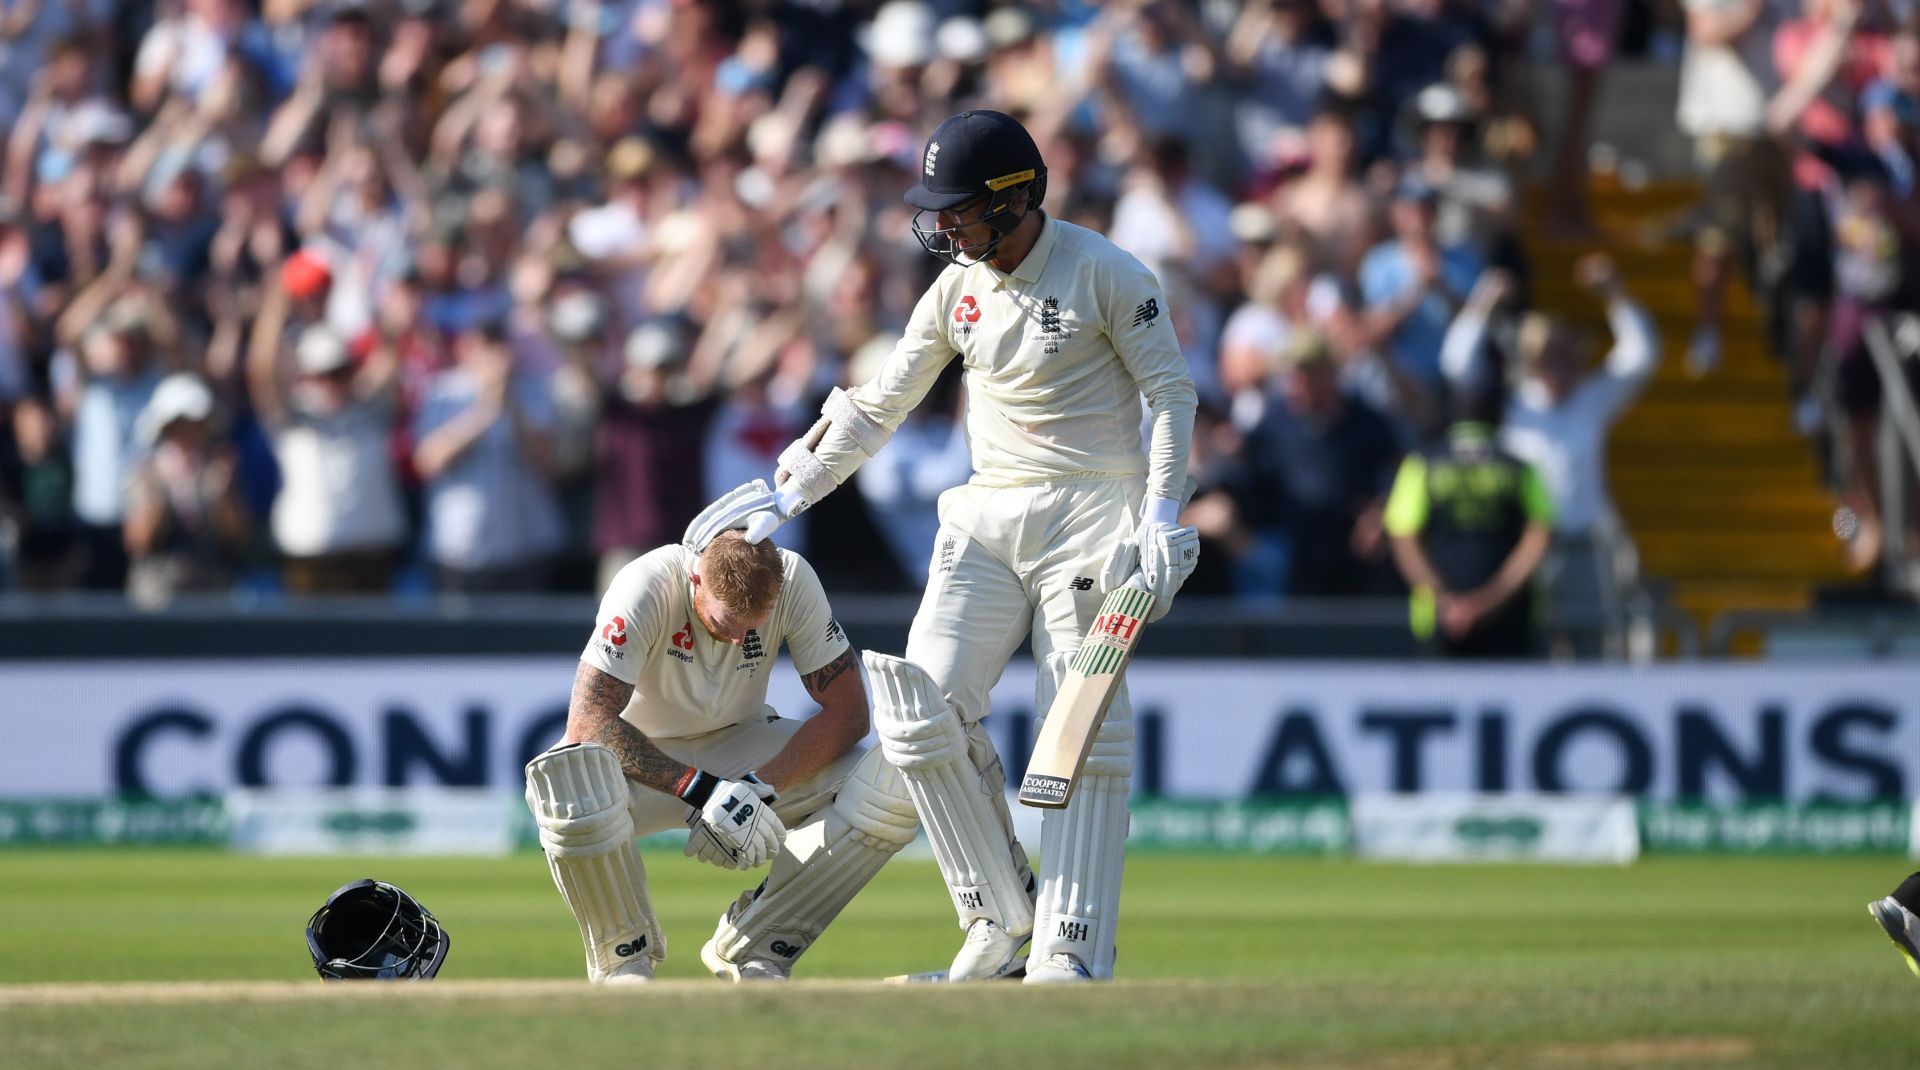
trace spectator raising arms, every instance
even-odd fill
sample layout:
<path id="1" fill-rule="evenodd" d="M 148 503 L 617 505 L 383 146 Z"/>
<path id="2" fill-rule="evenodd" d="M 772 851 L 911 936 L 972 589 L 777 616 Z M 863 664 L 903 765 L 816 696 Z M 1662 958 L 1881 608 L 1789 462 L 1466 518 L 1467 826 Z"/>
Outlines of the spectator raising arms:
<path id="1" fill-rule="evenodd" d="M 251 401 L 272 443 L 283 483 L 269 519 L 275 542 L 285 559 L 284 583 L 293 594 L 387 591 L 406 532 L 397 478 L 388 448 L 397 406 L 392 355 L 379 348 L 366 364 L 356 366 L 344 341 L 325 325 L 307 326 L 292 343 L 281 336 L 288 300 L 284 286 L 271 285 L 256 330 L 248 367 Z"/>
<path id="2" fill-rule="evenodd" d="M 562 532 L 558 505 L 549 477 L 554 417 L 546 382 L 516 372 L 504 325 L 488 323 L 464 333 L 455 343 L 456 364 L 431 380 L 416 419 L 414 463 L 425 484 L 428 555 L 443 591 L 467 593 L 543 590 L 551 556 L 558 550 Z"/>
<path id="3" fill-rule="evenodd" d="M 1517 334 L 1522 366 L 1508 400 L 1500 446 L 1537 470 L 1551 500 L 1554 523 L 1553 555 L 1548 570 L 1551 626 L 1571 651 L 1591 657 L 1617 629 L 1621 586 L 1632 571 L 1630 542 L 1608 493 L 1604 468 L 1609 431 L 1655 371 L 1661 349 L 1650 318 L 1626 291 L 1611 260 L 1598 254 L 1581 259 L 1574 270 L 1579 284 L 1604 302 L 1615 344 L 1600 368 L 1590 371 L 1586 340 L 1565 323 L 1534 313 L 1523 318 Z M 1506 295 L 1507 281 L 1496 276 L 1476 292 L 1448 331 L 1446 363 L 1455 396 L 1480 396 L 1499 392 L 1505 383 L 1485 344 L 1492 316 Z"/>

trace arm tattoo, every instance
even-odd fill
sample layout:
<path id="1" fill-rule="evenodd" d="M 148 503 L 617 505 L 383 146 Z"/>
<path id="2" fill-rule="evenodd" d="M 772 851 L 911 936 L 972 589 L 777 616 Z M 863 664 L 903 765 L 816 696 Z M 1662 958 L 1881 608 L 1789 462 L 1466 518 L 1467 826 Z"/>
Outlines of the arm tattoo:
<path id="1" fill-rule="evenodd" d="M 856 665 L 853 648 L 849 647 L 840 655 L 819 669 L 802 676 L 803 683 L 810 696 L 817 702 L 822 701 L 822 697 L 832 683 L 847 672 L 855 669 Z"/>
<path id="2" fill-rule="evenodd" d="M 619 717 L 632 696 L 632 687 L 583 661 L 577 670 L 570 701 L 569 718 L 581 739 L 599 743 L 613 751 L 628 778 L 669 794 L 687 767 L 662 753 L 650 739 Z"/>

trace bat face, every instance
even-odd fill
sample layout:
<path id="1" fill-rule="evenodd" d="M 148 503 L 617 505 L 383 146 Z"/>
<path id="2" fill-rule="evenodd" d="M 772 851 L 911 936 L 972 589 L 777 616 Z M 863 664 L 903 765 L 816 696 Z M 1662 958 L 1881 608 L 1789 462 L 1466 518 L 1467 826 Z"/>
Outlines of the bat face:
<path id="1" fill-rule="evenodd" d="M 1098 728 L 1106 713 L 1144 623 L 1155 602 L 1153 595 L 1133 587 L 1120 587 L 1107 594 L 1047 714 L 1017 797 L 1023 804 L 1045 808 L 1065 808 Z"/>

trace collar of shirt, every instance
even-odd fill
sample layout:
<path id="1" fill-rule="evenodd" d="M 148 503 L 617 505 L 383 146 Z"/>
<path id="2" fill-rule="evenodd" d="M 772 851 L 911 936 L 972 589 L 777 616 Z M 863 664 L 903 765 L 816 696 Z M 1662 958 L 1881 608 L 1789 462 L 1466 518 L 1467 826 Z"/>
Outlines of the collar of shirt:
<path id="1" fill-rule="evenodd" d="M 1010 278 L 1029 283 L 1036 282 L 1041 276 L 1057 238 L 1058 225 L 1055 219 L 1049 215 L 1043 215 L 1042 229 L 1033 246 L 1012 272 L 1003 274 L 989 267 L 998 278 L 996 289 L 1004 288 Z"/>

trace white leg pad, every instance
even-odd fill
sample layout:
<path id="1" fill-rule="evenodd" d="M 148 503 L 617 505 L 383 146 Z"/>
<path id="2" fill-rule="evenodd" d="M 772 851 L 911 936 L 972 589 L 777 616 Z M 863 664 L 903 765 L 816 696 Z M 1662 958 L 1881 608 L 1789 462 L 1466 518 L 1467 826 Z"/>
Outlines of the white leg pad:
<path id="1" fill-rule="evenodd" d="M 557 887 L 576 917 L 583 941 L 589 978 L 597 982 L 641 954 L 657 961 L 665 958 L 666 948 L 648 896 L 645 872 L 635 847 L 628 785 L 613 751 L 593 742 L 555 748 L 535 758 L 526 767 L 527 797 Z"/>
<path id="2" fill-rule="evenodd" d="M 1097 733 L 1072 800 L 1064 810 L 1047 810 L 1042 817 L 1041 874 L 1032 951 L 1033 961 L 1042 961 L 1050 954 L 1064 952 L 1077 956 L 1095 979 L 1112 977 L 1119 904 L 1129 823 L 1128 808 L 1134 748 L 1134 730 L 1129 703 L 1116 700 Z M 1047 710 L 1072 654 L 1053 655 L 1037 686 L 1038 709 Z"/>
<path id="3" fill-rule="evenodd" d="M 1023 935 L 1032 931 L 1031 872 L 1016 860 L 1004 795 L 1004 779 L 996 756 L 989 765 L 970 748 L 969 731 L 924 670 L 905 660 L 869 651 L 863 653 L 876 728 L 885 758 L 903 773 L 955 906 L 962 930 L 978 918 L 989 918 L 1008 934 Z"/>
<path id="4" fill-rule="evenodd" d="M 767 879 L 758 889 L 744 894 L 721 922 L 712 949 L 728 963 L 763 957 L 790 967 L 893 855 L 914 839 L 920 823 L 904 777 L 876 750 L 865 755 L 848 777 L 832 804 L 822 808 L 791 829 Z"/>

